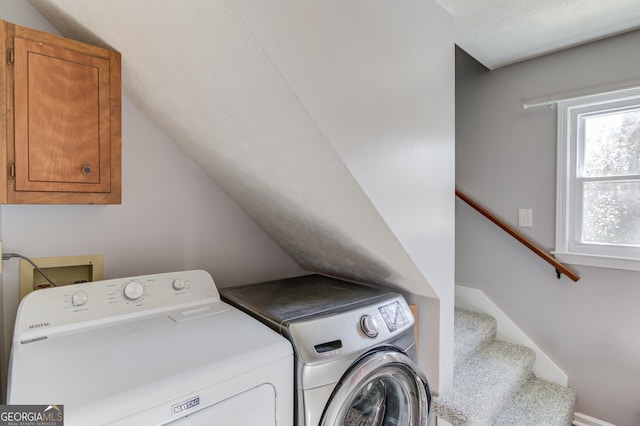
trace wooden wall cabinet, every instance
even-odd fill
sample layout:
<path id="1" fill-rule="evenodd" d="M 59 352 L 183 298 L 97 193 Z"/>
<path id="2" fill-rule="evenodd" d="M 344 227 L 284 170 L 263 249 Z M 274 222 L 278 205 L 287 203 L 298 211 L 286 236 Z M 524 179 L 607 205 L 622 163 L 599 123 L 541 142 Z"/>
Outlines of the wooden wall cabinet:
<path id="1" fill-rule="evenodd" d="M 7 106 L 0 109 L 0 122 L 6 123 L 6 131 L 0 133 L 0 154 L 7 171 L 0 173 L 0 203 L 21 204 L 119 204 L 121 200 L 121 60 L 118 52 L 0 21 L 1 40 L 0 59 L 4 65 L 0 74 L 0 103 Z"/>

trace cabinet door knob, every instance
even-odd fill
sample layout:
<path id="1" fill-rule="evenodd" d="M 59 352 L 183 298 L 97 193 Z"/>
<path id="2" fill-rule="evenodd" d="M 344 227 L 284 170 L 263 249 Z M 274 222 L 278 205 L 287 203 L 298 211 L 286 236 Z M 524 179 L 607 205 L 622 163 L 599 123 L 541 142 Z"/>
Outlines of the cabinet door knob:
<path id="1" fill-rule="evenodd" d="M 91 166 L 89 165 L 83 165 L 81 169 L 82 173 L 85 175 L 90 175 L 93 171 Z"/>

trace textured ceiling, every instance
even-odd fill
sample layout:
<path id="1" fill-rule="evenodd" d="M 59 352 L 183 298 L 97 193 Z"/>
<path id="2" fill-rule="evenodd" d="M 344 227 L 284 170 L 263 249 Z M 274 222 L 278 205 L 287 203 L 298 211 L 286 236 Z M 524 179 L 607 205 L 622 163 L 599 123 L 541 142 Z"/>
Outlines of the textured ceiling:
<path id="1" fill-rule="evenodd" d="M 488 68 L 492 69 L 585 43 L 640 28 L 640 0 L 436 0 L 454 16 L 456 37 L 456 44 Z"/>

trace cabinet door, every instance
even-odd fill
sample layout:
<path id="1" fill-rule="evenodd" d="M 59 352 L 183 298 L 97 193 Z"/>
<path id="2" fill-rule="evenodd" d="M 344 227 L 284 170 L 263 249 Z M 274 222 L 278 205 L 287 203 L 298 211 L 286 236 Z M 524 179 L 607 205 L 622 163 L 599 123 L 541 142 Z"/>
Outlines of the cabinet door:
<path id="1" fill-rule="evenodd" d="M 13 111 L 14 121 L 13 144 L 9 146 L 8 155 L 14 162 L 12 179 L 9 183 L 8 201 L 14 203 L 120 203 L 120 157 L 121 153 L 120 116 L 120 55 L 116 52 L 21 27 L 16 26 L 13 38 Z"/>
<path id="2" fill-rule="evenodd" d="M 110 186 L 109 77 L 109 61 L 80 53 L 16 37 L 14 41 L 15 56 L 14 73 L 16 182 L 15 191 L 110 192 Z"/>

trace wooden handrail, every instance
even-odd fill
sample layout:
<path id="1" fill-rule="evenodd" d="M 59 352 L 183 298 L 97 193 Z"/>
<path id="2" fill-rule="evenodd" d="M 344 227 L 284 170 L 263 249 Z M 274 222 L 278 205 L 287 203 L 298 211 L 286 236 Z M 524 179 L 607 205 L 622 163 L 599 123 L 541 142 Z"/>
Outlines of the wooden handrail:
<path id="1" fill-rule="evenodd" d="M 554 257 L 539 247 L 525 236 L 506 223 L 498 217 L 460 190 L 457 187 L 455 191 L 456 196 L 465 202 L 521 243 L 531 250 L 548 263 L 555 267 L 559 279 L 561 274 L 563 274 L 576 283 L 581 278 L 565 265 L 556 260 Z"/>

